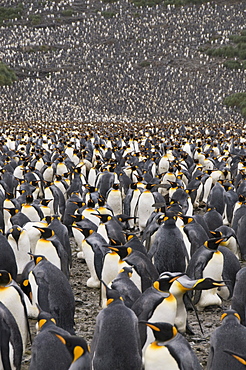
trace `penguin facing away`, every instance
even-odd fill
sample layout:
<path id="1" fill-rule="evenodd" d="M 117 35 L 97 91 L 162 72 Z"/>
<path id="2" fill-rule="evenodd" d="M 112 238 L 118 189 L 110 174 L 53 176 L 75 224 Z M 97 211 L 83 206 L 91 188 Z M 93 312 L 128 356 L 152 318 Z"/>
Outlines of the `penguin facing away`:
<path id="1" fill-rule="evenodd" d="M 176 225 L 176 221 L 177 217 L 171 214 L 167 214 L 164 218 L 164 222 L 159 228 L 156 234 L 155 240 L 149 252 L 149 256 L 154 259 L 154 264 L 159 273 L 159 274 L 165 271 L 171 271 L 173 272 L 178 271 L 185 272 L 188 261 L 188 254 L 183 238 L 182 233 Z"/>
<path id="2" fill-rule="evenodd" d="M 224 312 L 221 317 L 222 322 L 221 326 L 214 330 L 211 335 L 210 340 L 210 350 L 208 358 L 207 367 L 208 370 L 228 370 L 232 369 L 239 370 L 243 368 L 243 364 L 236 360 L 226 351 L 228 350 L 245 354 L 246 350 L 246 330 L 245 326 L 241 325 L 240 320 L 240 316 L 235 310 L 231 309 Z"/>
<path id="3" fill-rule="evenodd" d="M 138 327 L 138 321 L 136 315 L 132 310 L 125 306 L 117 290 L 107 288 L 107 297 L 108 303 L 107 307 L 101 310 L 97 316 L 94 334 L 91 346 L 92 369 L 109 370 L 126 370 L 124 369 L 138 370 L 142 370 L 142 363 L 141 348 Z M 120 342 L 119 339 L 119 332 L 120 334 Z"/>
<path id="4" fill-rule="evenodd" d="M 246 294 L 245 290 L 246 276 L 246 267 L 242 267 L 238 272 L 236 276 L 236 282 L 234 288 L 231 304 L 231 308 L 235 310 L 240 316 L 241 321 L 242 325 L 246 326 Z"/>
<path id="5" fill-rule="evenodd" d="M 51 331 L 66 347 L 71 355 L 73 360 L 72 361 L 71 365 L 69 366 L 68 370 L 79 370 L 81 369 L 86 370 L 90 370 L 91 368 L 91 360 L 89 348 L 84 338 L 67 334 L 61 334 L 54 331 Z"/>
<path id="6" fill-rule="evenodd" d="M 72 359 L 71 355 L 67 349 L 56 336 L 53 335 L 53 331 L 60 335 L 69 335 L 69 333 L 56 325 L 56 320 L 50 313 L 43 311 L 39 308 L 40 310 L 37 319 L 38 329 L 38 333 L 35 337 L 31 349 L 31 358 L 29 370 L 34 370 L 51 369 L 56 370 L 67 370 L 71 363 Z"/>
<path id="7" fill-rule="evenodd" d="M 118 290 L 123 299 L 124 303 L 127 307 L 131 308 L 134 302 L 138 299 L 141 294 L 141 292 L 136 285 L 131 279 L 133 273 L 133 269 L 130 267 L 125 266 L 121 269 L 116 277 L 112 282 L 111 284 L 111 288 L 114 289 Z"/>

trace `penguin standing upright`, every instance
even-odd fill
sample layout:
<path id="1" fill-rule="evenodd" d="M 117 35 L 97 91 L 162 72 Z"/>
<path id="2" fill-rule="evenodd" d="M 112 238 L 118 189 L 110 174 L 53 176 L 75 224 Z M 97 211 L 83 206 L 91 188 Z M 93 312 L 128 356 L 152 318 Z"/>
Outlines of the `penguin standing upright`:
<path id="1" fill-rule="evenodd" d="M 24 295 L 22 291 L 12 278 L 9 272 L 4 270 L 0 270 L 0 302 L 6 306 L 13 316 L 18 326 L 22 341 L 23 354 L 24 354 L 26 347 L 28 336 L 30 333 L 29 324 L 27 314 L 27 310 L 26 305 L 24 299 Z"/>
<path id="2" fill-rule="evenodd" d="M 114 289 L 118 290 L 118 291 L 122 297 L 124 302 L 127 307 L 131 308 L 134 302 L 138 299 L 141 294 L 141 292 L 136 285 L 131 279 L 132 274 L 134 270 L 130 267 L 125 266 L 121 269 L 116 277 L 112 282 L 111 284 L 111 288 Z"/>
<path id="3" fill-rule="evenodd" d="M 228 350 L 233 352 L 245 354 L 246 350 L 246 330 L 245 326 L 241 325 L 240 320 L 240 316 L 235 310 L 231 309 L 224 312 L 221 317 L 222 325 L 213 331 L 210 337 L 210 350 L 207 365 L 207 370 L 228 370 L 232 369 L 236 370 L 240 370 L 244 368 L 242 364 L 234 359 L 227 351 Z"/>
<path id="4" fill-rule="evenodd" d="M 190 278 L 195 279 L 210 277 L 217 281 L 222 281 L 224 258 L 223 254 L 218 249 L 220 244 L 225 239 L 221 238 L 213 238 L 207 240 L 192 256 L 186 271 L 187 274 Z M 221 305 L 221 300 L 218 294 L 218 289 L 216 286 L 215 288 L 208 290 L 200 292 L 197 291 L 194 297 L 193 303 L 196 305 L 198 310 L 203 310 L 206 306 L 213 305 Z"/>
<path id="5" fill-rule="evenodd" d="M 120 188 L 119 183 L 114 183 L 116 184 L 113 184 L 112 188 L 108 190 L 107 195 L 106 193 L 107 205 L 112 208 L 113 213 L 115 216 L 123 213 L 123 198 L 122 193 Z"/>
<path id="6" fill-rule="evenodd" d="M 205 290 L 210 289 L 215 287 L 220 288 L 224 287 L 224 283 L 220 281 L 216 281 L 211 278 L 206 278 L 193 280 L 189 278 L 186 274 L 180 273 L 181 274 L 176 273 L 176 277 L 173 278 L 172 284 L 170 288 L 170 292 L 175 296 L 177 303 L 177 309 L 175 321 L 175 325 L 179 332 L 184 333 L 190 328 L 187 325 L 187 313 L 184 301 L 187 292 L 193 290 Z M 168 274 L 167 271 L 164 275 Z M 169 272 L 170 276 L 173 275 Z M 163 275 L 161 273 L 160 277 Z"/>
<path id="7" fill-rule="evenodd" d="M 101 247 L 106 244 L 107 244 L 104 238 L 99 234 L 91 229 L 90 235 L 82 241 L 82 250 L 90 275 L 86 283 L 87 287 L 94 288 L 100 288 L 100 280 L 103 275 L 103 264 L 105 263 L 104 259 L 105 254 L 107 254 L 106 248 Z M 106 273 L 110 273 L 110 269 L 106 269 Z M 115 252 L 114 255 L 118 260 L 119 258 Z M 109 281 L 113 280 L 111 278 Z M 116 273 L 117 274 L 118 270 Z"/>
<path id="8" fill-rule="evenodd" d="M 140 197 L 142 190 L 137 187 L 137 183 L 132 183 L 127 191 L 124 201 L 124 213 L 130 217 L 132 218 L 128 220 L 129 228 L 133 230 L 135 226 L 138 225 L 137 213 L 139 197 Z"/>
<path id="9" fill-rule="evenodd" d="M 2 334 L 1 338 L 0 353 L 0 367 L 3 369 L 14 369 L 19 370 L 21 369 L 21 365 L 23 350 L 23 345 L 21 335 L 18 326 L 14 317 L 6 306 L 0 301 L 0 331 Z"/>
<path id="10" fill-rule="evenodd" d="M 150 322 L 143 322 L 142 325 L 146 325 L 152 329 L 155 339 L 152 343 L 148 345 L 145 351 L 144 356 L 144 366 L 145 370 L 160 370 L 164 369 L 173 370 L 183 369 L 186 370 L 190 369 L 195 370 L 203 370 L 199 362 L 188 341 L 177 331 L 176 327 L 169 323 L 165 322 L 156 322 L 152 321 Z"/>
<path id="11" fill-rule="evenodd" d="M 240 316 L 241 321 L 242 325 L 246 326 L 246 296 L 245 292 L 246 274 L 246 267 L 244 267 L 240 270 L 239 270 L 236 276 L 236 282 L 234 288 L 231 304 L 231 308 L 238 312 Z"/>
<path id="12" fill-rule="evenodd" d="M 50 313 L 40 310 L 37 319 L 38 329 L 38 333 L 35 337 L 31 349 L 31 358 L 29 370 L 40 370 L 44 369 L 63 370 L 67 370 L 71 363 L 72 359 L 71 355 L 65 346 L 61 343 L 60 339 L 56 337 L 53 333 L 54 330 L 58 335 L 69 335 L 69 333 L 56 325 L 56 320 Z"/>
<path id="13" fill-rule="evenodd" d="M 149 256 L 154 259 L 154 264 L 159 273 L 166 271 L 176 272 L 175 271 L 185 272 L 188 261 L 188 253 L 185 246 L 181 231 L 179 229 L 176 224 L 177 217 L 171 213 L 167 213 L 164 218 L 164 222 L 159 228 L 156 234 L 155 240 L 150 251 L 149 252 Z"/>
<path id="14" fill-rule="evenodd" d="M 49 262 L 53 263 L 57 267 L 69 278 L 69 260 L 68 255 L 62 244 L 59 239 L 55 234 L 55 233 L 50 227 L 42 228 L 38 226 L 33 226 L 41 232 L 41 236 L 36 245 L 35 250 L 35 254 L 41 255 L 46 257 Z"/>
<path id="15" fill-rule="evenodd" d="M 74 321 L 75 303 L 73 293 L 71 287 L 67 278 L 62 271 L 50 262 L 43 256 L 39 255 L 35 255 L 34 258 L 35 265 L 28 275 L 28 279 L 24 279 L 21 284 L 21 288 L 27 295 L 33 308 L 36 308 L 36 315 L 38 315 L 37 304 L 41 307 L 41 309 L 52 314 L 55 319 L 58 326 L 66 330 L 71 334 L 74 334 Z"/>
<path id="16" fill-rule="evenodd" d="M 135 370 L 142 370 L 142 363 L 141 348 L 138 327 L 138 321 L 136 315 L 132 310 L 125 306 L 117 290 L 107 288 L 107 300 L 108 304 L 106 308 L 102 309 L 97 316 L 94 334 L 91 345 L 92 368 L 96 370 L 98 369 L 103 370 L 115 369 L 122 370 L 128 369 Z M 119 338 L 119 332 L 120 334 L 120 341 Z"/>
<path id="17" fill-rule="evenodd" d="M 4 269 L 8 271 L 11 275 L 11 276 L 15 281 L 17 278 L 17 273 L 18 269 L 15 254 L 9 242 L 6 237 L 6 236 L 3 235 L 1 231 L 0 232 L 0 246 L 1 244 L 0 253 L 0 270 Z"/>
<path id="18" fill-rule="evenodd" d="M 175 321 L 177 310 L 177 302 L 174 296 L 170 292 L 169 290 L 173 280 L 176 276 L 168 273 L 164 274 L 154 282 L 152 286 L 144 291 L 138 299 L 136 300 L 131 309 L 135 312 L 139 320 L 151 321 L 160 320 L 168 322 L 173 325 Z M 153 333 L 146 327 L 139 325 L 139 329 L 142 349 L 143 349 L 143 354 L 148 344 L 151 343 L 154 338 Z M 176 274 L 180 276 L 180 273 Z"/>
<path id="19" fill-rule="evenodd" d="M 30 258 L 29 254 L 30 250 L 30 243 L 27 231 L 17 225 L 13 225 L 13 227 L 9 229 L 6 235 L 6 237 L 14 252 L 16 260 L 17 266 L 17 274 L 21 274 L 26 264 L 29 262 Z"/>
<path id="20" fill-rule="evenodd" d="M 138 215 L 139 228 L 140 232 L 144 232 L 143 231 L 146 226 L 147 221 L 151 214 L 155 209 L 155 197 L 153 193 L 151 192 L 151 188 L 154 186 L 151 184 L 147 184 L 146 188 L 141 194 L 139 197 L 138 204 L 138 208 L 137 217 Z"/>

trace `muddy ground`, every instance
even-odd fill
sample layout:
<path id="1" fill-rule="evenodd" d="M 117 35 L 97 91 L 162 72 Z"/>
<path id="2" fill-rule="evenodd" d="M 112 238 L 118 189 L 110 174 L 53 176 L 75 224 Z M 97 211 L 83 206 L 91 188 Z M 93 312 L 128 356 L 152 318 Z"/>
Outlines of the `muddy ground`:
<path id="1" fill-rule="evenodd" d="M 73 265 L 71 271 L 71 277 L 70 282 L 74 293 L 76 306 L 75 314 L 76 334 L 85 338 L 90 345 L 94 331 L 96 317 L 100 310 L 99 301 L 99 290 L 95 289 L 87 288 L 86 282 L 90 275 L 85 262 L 82 260 L 77 259 L 74 240 L 71 238 L 71 243 L 73 251 Z M 200 362 L 204 370 L 206 369 L 207 359 L 209 351 L 209 341 L 210 335 L 220 324 L 220 317 L 224 309 L 229 307 L 230 303 L 229 301 L 223 303 L 223 307 L 210 307 L 199 313 L 199 316 L 204 333 L 204 335 L 202 335 L 195 313 L 192 311 L 188 311 L 188 321 L 195 335 L 185 335 L 199 359 Z M 29 344 L 25 354 L 22 365 L 22 370 L 27 370 L 29 365 L 31 354 L 31 345 Z M 35 320 L 30 320 L 32 335 L 34 339 L 35 336 Z"/>

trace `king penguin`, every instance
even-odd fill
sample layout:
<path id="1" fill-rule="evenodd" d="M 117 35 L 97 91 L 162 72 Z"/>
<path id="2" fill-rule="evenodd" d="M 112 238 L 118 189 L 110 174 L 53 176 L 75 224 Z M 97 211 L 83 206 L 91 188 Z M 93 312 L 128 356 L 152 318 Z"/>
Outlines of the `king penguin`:
<path id="1" fill-rule="evenodd" d="M 134 312 L 129 308 L 125 306 L 119 293 L 117 290 L 107 288 L 107 307 L 101 310 L 96 319 L 95 329 L 91 345 L 92 369 L 109 370 L 114 370 L 112 369 L 123 370 L 127 369 L 136 370 L 142 370 L 142 363 L 141 348 L 138 327 L 138 321 Z M 119 338 L 119 332 L 120 334 L 120 341 Z"/>
<path id="2" fill-rule="evenodd" d="M 17 271 L 18 275 L 21 274 L 26 264 L 29 262 L 30 258 L 29 254 L 30 250 L 30 243 L 27 231 L 17 225 L 13 225 L 13 227 L 8 230 L 6 236 L 6 237 L 14 252 L 16 260 L 17 266 Z"/>
<path id="3" fill-rule="evenodd" d="M 56 320 L 50 313 L 40 310 L 37 318 L 38 332 L 33 341 L 31 349 L 31 358 L 29 370 L 41 370 L 45 369 L 60 370 L 67 370 L 71 363 L 72 359 L 71 355 L 65 346 L 61 343 L 60 339 L 53 335 L 53 330 L 59 335 L 69 335 L 69 333 L 56 325 Z"/>
<path id="4" fill-rule="evenodd" d="M 209 277 L 217 281 L 221 281 L 223 280 L 222 276 L 223 272 L 224 258 L 223 254 L 218 249 L 220 244 L 225 239 L 221 238 L 213 238 L 206 241 L 192 256 L 188 266 L 186 272 L 189 277 L 193 279 L 197 279 Z M 221 305 L 221 300 L 218 294 L 218 289 L 216 286 L 215 288 L 208 290 L 200 292 L 196 292 L 194 299 L 194 304 L 196 304 L 198 310 L 203 310 L 206 306 L 215 305 Z"/>
<path id="5" fill-rule="evenodd" d="M 0 300 L 2 304 L 4 304 L 13 316 L 18 326 L 22 341 L 23 355 L 26 348 L 27 341 L 30 334 L 29 324 L 27 314 L 27 310 L 26 305 L 24 299 L 24 295 L 22 291 L 15 281 L 11 277 L 10 273 L 4 270 L 0 270 Z"/>
<path id="6" fill-rule="evenodd" d="M 164 321 L 168 322 L 173 325 L 175 321 L 177 310 L 177 302 L 173 294 L 171 294 L 169 290 L 173 280 L 174 276 L 167 273 L 168 274 L 164 274 L 154 282 L 152 286 L 144 291 L 138 299 L 136 300 L 131 309 L 135 312 L 139 320 L 152 321 Z M 145 326 L 139 325 L 139 329 L 142 349 L 143 349 L 143 354 L 148 344 L 154 340 L 153 332 Z"/>
<path id="7" fill-rule="evenodd" d="M 0 368 L 5 369 L 14 369 L 19 370 L 21 369 L 21 365 L 23 350 L 23 345 L 21 335 L 18 326 L 14 317 L 6 306 L 0 301 L 0 330 L 1 334 L 0 355 Z"/>
<path id="8" fill-rule="evenodd" d="M 69 262 L 68 255 L 62 244 L 59 239 L 51 228 L 47 227 L 46 228 L 42 228 L 38 226 L 34 226 L 41 232 L 41 237 L 37 242 L 35 250 L 35 254 L 42 255 L 46 257 L 49 262 L 53 263 L 57 267 L 69 278 Z"/>
<path id="9" fill-rule="evenodd" d="M 183 238 L 182 234 L 176 224 L 177 217 L 170 212 L 164 217 L 164 221 L 159 228 L 156 234 L 155 240 L 149 252 L 149 256 L 154 259 L 154 264 L 159 273 L 166 271 L 176 272 L 175 271 L 185 272 L 188 262 L 189 258 L 188 254 Z"/>
<path id="10" fill-rule="evenodd" d="M 169 323 L 165 322 L 152 322 L 142 322 L 142 325 L 146 325 L 152 329 L 155 339 L 152 343 L 148 345 L 144 354 L 144 366 L 145 370 L 164 370 L 162 369 L 175 370 L 182 369 L 203 370 L 199 362 L 188 341 L 177 331 L 176 327 Z"/>
<path id="11" fill-rule="evenodd" d="M 213 331 L 210 337 L 210 350 L 208 358 L 207 367 L 208 370 L 228 370 L 232 369 L 236 370 L 240 370 L 244 368 L 240 361 L 237 362 L 227 351 L 227 350 L 238 353 L 237 352 L 245 354 L 246 350 L 246 330 L 245 326 L 241 325 L 240 320 L 240 316 L 235 310 L 231 309 L 224 312 L 221 317 L 222 322 L 221 326 Z"/>
<path id="12" fill-rule="evenodd" d="M 34 256 L 35 265 L 29 274 L 27 279 L 23 280 L 21 286 L 22 290 L 26 293 L 32 306 L 36 307 L 37 303 L 44 311 L 51 313 L 54 317 L 58 326 L 66 330 L 71 334 L 74 334 L 74 321 L 75 303 L 72 289 L 67 278 L 62 271 L 50 262 L 43 256 L 39 255 Z M 37 308 L 36 310 L 36 315 L 38 315 Z"/>
<path id="13" fill-rule="evenodd" d="M 90 370 L 91 368 L 91 363 L 90 350 L 88 345 L 84 338 L 77 336 L 68 335 L 55 332 L 51 332 L 65 345 L 72 357 L 72 362 L 68 369 L 69 370 Z"/>
<path id="14" fill-rule="evenodd" d="M 242 325 L 246 326 L 246 294 L 245 290 L 246 278 L 246 267 L 242 267 L 238 272 L 236 276 L 236 282 L 234 288 L 231 304 L 231 308 L 238 312 L 240 316 Z"/>
<path id="15" fill-rule="evenodd" d="M 4 269 L 8 271 L 11 275 L 14 280 L 16 280 L 17 276 L 17 264 L 15 254 L 9 242 L 4 234 L 0 228 L 0 246 L 1 244 L 0 253 L 0 269 Z"/>

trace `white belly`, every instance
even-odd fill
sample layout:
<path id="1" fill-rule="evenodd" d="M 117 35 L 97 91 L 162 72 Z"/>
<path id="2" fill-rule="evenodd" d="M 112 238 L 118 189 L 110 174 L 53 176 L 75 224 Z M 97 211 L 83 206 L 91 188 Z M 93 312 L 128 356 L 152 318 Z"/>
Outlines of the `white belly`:
<path id="1" fill-rule="evenodd" d="M 147 347 L 145 352 L 144 355 L 144 360 L 145 370 L 165 370 L 163 369 L 172 370 L 179 370 L 179 367 L 176 361 L 171 355 L 167 347 L 163 346 L 159 346 L 154 343 L 152 343 Z"/>

